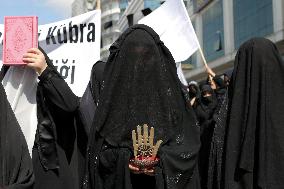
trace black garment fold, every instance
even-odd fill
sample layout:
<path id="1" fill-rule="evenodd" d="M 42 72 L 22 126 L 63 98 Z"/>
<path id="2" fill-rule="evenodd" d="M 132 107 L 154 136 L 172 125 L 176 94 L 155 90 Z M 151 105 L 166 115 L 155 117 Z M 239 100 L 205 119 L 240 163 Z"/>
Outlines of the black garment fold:
<path id="1" fill-rule="evenodd" d="M 207 181 L 206 186 L 209 189 L 222 189 L 224 184 L 222 179 L 223 167 L 224 157 L 223 157 L 226 126 L 227 120 L 228 102 L 227 91 L 223 96 L 222 100 L 220 102 L 220 108 L 217 108 L 216 113 L 213 115 L 215 122 L 212 138 L 210 145 L 210 150 L 208 163 L 208 172 L 207 177 L 208 177 Z"/>
<path id="2" fill-rule="evenodd" d="M 79 113 L 80 119 L 83 124 L 85 128 L 89 135 L 90 130 L 98 103 L 99 103 L 99 98 L 101 91 L 101 90 L 103 83 L 103 73 L 105 65 L 105 62 L 101 61 L 97 61 L 93 66 L 91 73 L 91 75 L 90 80 L 86 89 L 81 99 L 80 98 Z"/>
<path id="3" fill-rule="evenodd" d="M 11 189 L 33 189 L 34 179 L 32 161 L 28 149 L 25 138 L 18 123 L 14 114 L 11 108 L 6 96 L 5 91 L 1 83 L 0 84 L 0 146 L 0 188 Z"/>

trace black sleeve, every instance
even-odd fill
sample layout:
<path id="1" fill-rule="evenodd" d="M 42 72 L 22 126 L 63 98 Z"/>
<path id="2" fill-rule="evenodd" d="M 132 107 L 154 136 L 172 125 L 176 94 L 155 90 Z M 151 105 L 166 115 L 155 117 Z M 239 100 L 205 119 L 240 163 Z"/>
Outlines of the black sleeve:
<path id="1" fill-rule="evenodd" d="M 67 112 L 73 112 L 78 108 L 79 104 L 79 97 L 76 96 L 61 76 L 54 70 L 50 67 L 47 67 L 44 71 L 39 77 L 40 82 L 39 83 L 43 88 L 44 95 L 46 99 L 54 105 Z"/>
<path id="2" fill-rule="evenodd" d="M 89 83 L 80 101 L 79 109 L 79 117 L 81 121 L 84 126 L 84 127 L 88 134 L 90 132 L 93 121 L 93 117 L 94 117 L 97 106 L 97 105 L 94 100 L 92 95 L 91 90 L 90 83 Z"/>

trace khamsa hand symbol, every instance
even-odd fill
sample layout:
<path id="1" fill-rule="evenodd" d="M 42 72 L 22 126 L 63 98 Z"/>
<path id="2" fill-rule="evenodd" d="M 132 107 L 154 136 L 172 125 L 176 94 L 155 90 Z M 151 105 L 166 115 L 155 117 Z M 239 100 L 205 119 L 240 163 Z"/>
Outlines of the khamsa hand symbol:
<path id="1" fill-rule="evenodd" d="M 156 157 L 157 155 L 158 150 L 162 142 L 162 140 L 158 140 L 156 144 L 154 146 L 154 129 L 152 126 L 150 129 L 150 133 L 149 135 L 148 125 L 144 123 L 143 128 L 143 136 L 141 126 L 137 125 L 137 134 L 135 130 L 132 131 L 132 135 L 134 154 L 134 159 L 131 160 L 131 164 L 132 162 L 133 164 L 141 169 L 145 169 L 153 167 L 154 165 L 158 163 L 159 159 Z"/>

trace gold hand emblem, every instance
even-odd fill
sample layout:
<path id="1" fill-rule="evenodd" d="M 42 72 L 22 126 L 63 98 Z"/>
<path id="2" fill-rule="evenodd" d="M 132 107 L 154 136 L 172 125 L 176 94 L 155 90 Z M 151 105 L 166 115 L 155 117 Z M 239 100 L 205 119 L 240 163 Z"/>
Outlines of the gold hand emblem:
<path id="1" fill-rule="evenodd" d="M 148 135 L 148 126 L 149 125 L 145 124 L 143 126 L 143 136 L 142 133 L 141 126 L 138 125 L 137 128 L 137 134 L 135 130 L 132 131 L 132 135 L 133 145 L 135 160 L 139 159 L 137 158 L 139 157 L 144 158 L 148 158 L 155 159 L 159 148 L 162 142 L 162 140 L 158 140 L 155 146 L 154 143 L 154 129 L 152 126 L 150 129 L 150 135 Z"/>

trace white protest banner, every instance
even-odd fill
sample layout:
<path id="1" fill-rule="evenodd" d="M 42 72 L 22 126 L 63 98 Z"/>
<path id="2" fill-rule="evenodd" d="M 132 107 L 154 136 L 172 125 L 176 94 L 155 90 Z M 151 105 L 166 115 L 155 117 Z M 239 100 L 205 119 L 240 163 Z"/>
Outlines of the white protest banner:
<path id="1" fill-rule="evenodd" d="M 90 77 L 91 68 L 94 63 L 100 59 L 100 54 L 101 14 L 99 10 L 95 10 L 72 18 L 57 22 L 39 26 L 38 30 L 39 34 L 39 46 L 43 48 L 50 58 L 60 74 L 61 74 L 72 90 L 77 96 L 82 96 Z M 0 64 L 2 67 L 2 50 L 3 30 L 4 26 L 0 24 Z"/>
<path id="2" fill-rule="evenodd" d="M 39 46 L 43 48 L 48 55 L 54 65 L 73 91 L 78 96 L 82 96 L 89 81 L 90 77 L 91 69 L 94 63 L 100 59 L 100 41 L 101 14 L 99 10 L 97 10 L 68 19 L 53 23 L 39 26 Z M 6 91 L 7 97 L 25 136 L 30 153 L 31 154 L 37 126 L 37 110 L 36 99 L 37 75 L 34 71 L 27 67 L 18 66 L 10 67 L 3 80 L 3 85 Z M 1 44 L 0 49 L 0 64 L 2 67 L 2 50 L 3 30 L 4 26 L 0 24 L 0 40 Z"/>
<path id="3" fill-rule="evenodd" d="M 154 29 L 155 32 L 159 35 L 161 39 L 164 43 L 169 49 L 173 56 L 175 60 L 175 62 L 179 62 L 187 60 L 194 52 L 198 50 L 200 46 L 197 37 L 186 9 L 183 0 L 168 0 L 149 15 L 141 19 L 138 23 L 143 24 L 149 26 Z"/>

